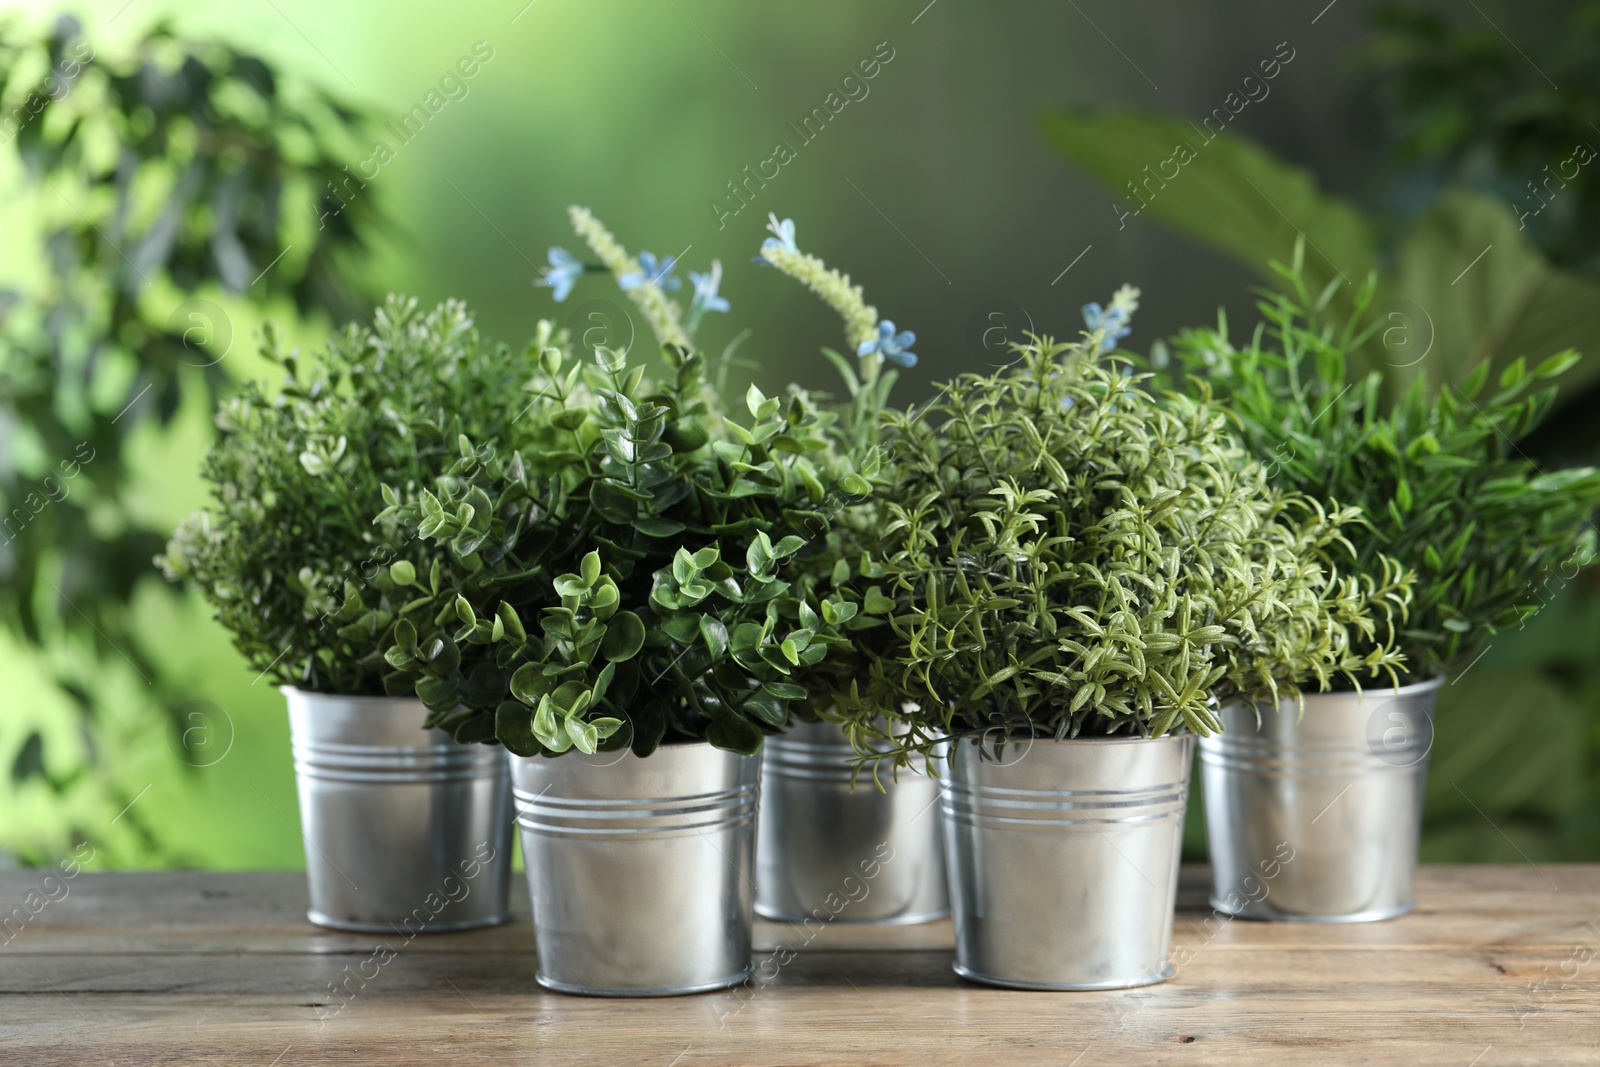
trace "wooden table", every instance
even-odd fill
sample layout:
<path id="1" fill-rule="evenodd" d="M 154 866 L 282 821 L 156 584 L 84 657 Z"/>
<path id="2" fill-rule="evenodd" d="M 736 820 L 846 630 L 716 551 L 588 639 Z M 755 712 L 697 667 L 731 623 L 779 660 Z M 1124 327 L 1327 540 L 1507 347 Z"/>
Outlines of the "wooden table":
<path id="1" fill-rule="evenodd" d="M 995 990 L 962 982 L 950 970 L 952 931 L 948 922 L 905 928 L 828 927 L 813 937 L 782 924 L 757 924 L 763 959 L 779 941 L 801 950 L 771 984 L 748 991 L 658 1000 L 601 1000 L 545 994 L 534 984 L 535 946 L 525 918 L 499 929 L 419 937 L 381 966 L 368 962 L 382 936 L 323 932 L 304 921 L 304 884 L 299 873 L 82 873 L 33 899 L 38 912 L 1 935 L 0 1064 L 212 1064 L 247 1067 L 355 1064 L 377 1067 L 485 1062 L 693 1067 L 709 1064 L 1053 1064 L 1446 1064 L 1458 1067 L 1600 1062 L 1600 866 L 1432 867 L 1421 874 L 1418 911 L 1397 921 L 1353 927 L 1216 921 L 1203 903 L 1202 870 L 1186 870 L 1174 958 L 1187 961 L 1166 985 L 1125 992 L 1051 994 Z M 41 890 L 44 872 L 0 872 L 0 918 Z M 329 992 L 347 968 L 374 976 L 345 1003 Z"/>

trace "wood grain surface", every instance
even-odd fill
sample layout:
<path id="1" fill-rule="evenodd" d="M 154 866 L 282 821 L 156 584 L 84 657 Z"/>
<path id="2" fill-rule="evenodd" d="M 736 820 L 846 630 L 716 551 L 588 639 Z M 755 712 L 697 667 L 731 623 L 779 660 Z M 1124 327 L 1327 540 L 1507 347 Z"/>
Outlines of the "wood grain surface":
<path id="1" fill-rule="evenodd" d="M 966 983 L 951 973 L 952 931 L 948 922 L 898 928 L 828 927 L 814 934 L 776 923 L 757 923 L 758 958 L 781 943 L 800 951 L 772 982 L 737 991 L 659 1000 L 599 1000 L 547 994 L 535 985 L 535 945 L 521 899 L 518 920 L 497 929 L 401 939 L 323 931 L 306 923 L 304 878 L 298 873 L 82 873 L 43 892 L 44 871 L 0 871 L 0 917 L 24 908 L 0 939 L 0 1065 L 193 1064 L 263 1067 L 360 1064 L 381 1067 L 467 1063 L 700 1067 L 704 1065 L 963 1064 L 1093 1066 L 1107 1064 L 1458 1064 L 1600 1064 L 1600 866 L 1424 867 L 1416 912 L 1388 923 L 1341 926 L 1218 921 L 1204 905 L 1203 869 L 1187 869 L 1174 940 L 1179 973 L 1164 985 L 1125 992 L 1049 993 L 1002 991 Z M 374 976 L 341 1002 L 330 987 L 358 969 Z M 382 967 L 368 963 L 381 941 L 395 953 Z"/>

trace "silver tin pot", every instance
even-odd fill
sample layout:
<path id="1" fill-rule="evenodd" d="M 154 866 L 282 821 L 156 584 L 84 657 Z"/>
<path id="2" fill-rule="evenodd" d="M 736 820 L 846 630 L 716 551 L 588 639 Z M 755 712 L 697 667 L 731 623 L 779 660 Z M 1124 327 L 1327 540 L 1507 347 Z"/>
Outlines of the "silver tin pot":
<path id="1" fill-rule="evenodd" d="M 939 785 L 918 766 L 893 780 L 885 771 L 882 790 L 874 784 L 871 769 L 864 769 L 852 788 L 855 753 L 837 724 L 797 722 L 784 735 L 767 738 L 762 749 L 762 807 L 758 837 L 756 913 L 792 923 L 816 919 L 842 923 L 910 924 L 939 919 L 950 912 L 939 817 L 935 809 Z"/>
<path id="2" fill-rule="evenodd" d="M 663 996 L 719 989 L 742 982 L 751 972 L 753 869 L 760 759 L 696 744 L 664 745 L 642 760 L 630 752 L 512 758 L 512 773 L 538 951 L 538 983 L 554 991 L 603 996 Z"/>
<path id="3" fill-rule="evenodd" d="M 1306 695 L 1303 716 L 1293 702 L 1261 710 L 1259 727 L 1255 707 L 1238 701 L 1221 708 L 1222 733 L 1200 741 L 1201 763 L 1216 908 L 1239 917 L 1324 922 L 1375 921 L 1400 916 L 1414 907 L 1414 880 L 1435 703 L 1442 678 L 1399 688 L 1371 686 L 1363 691 Z"/>
<path id="4" fill-rule="evenodd" d="M 415 698 L 349 697 L 307 692 L 285 686 L 308 876 L 312 923 L 343 930 L 413 933 L 453 931 L 492 925 L 507 921 L 511 869 L 510 779 L 505 750 L 497 746 L 460 744 L 441 730 L 423 730 L 428 708 Z"/>
<path id="5" fill-rule="evenodd" d="M 1040 990 L 1123 989 L 1160 982 L 1174 973 L 1168 955 L 1173 924 L 1182 831 L 1194 739 L 1188 735 L 1155 739 L 1025 740 L 1006 745 L 1001 763 L 982 759 L 976 738 L 955 743 L 953 764 L 943 785 L 942 804 L 956 937 L 956 971 L 964 977 L 991 985 Z"/>

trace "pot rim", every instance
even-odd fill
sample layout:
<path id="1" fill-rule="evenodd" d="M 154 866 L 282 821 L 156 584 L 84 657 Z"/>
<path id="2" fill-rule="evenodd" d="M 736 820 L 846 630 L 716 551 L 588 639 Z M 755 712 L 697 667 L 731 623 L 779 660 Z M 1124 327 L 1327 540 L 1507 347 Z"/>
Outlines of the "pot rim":
<path id="1" fill-rule="evenodd" d="M 608 763 L 601 768 L 613 766 L 629 758 L 642 763 L 647 763 L 663 752 L 671 754 L 693 750 L 708 750 L 723 754 L 730 758 L 760 760 L 765 749 L 765 742 L 772 740 L 771 736 L 764 738 L 762 749 L 751 755 L 713 746 L 707 739 L 668 741 L 663 741 L 649 756 L 639 757 L 628 747 L 612 752 L 598 751 L 592 754 L 581 753 L 575 748 L 556 754 L 541 753 L 530 756 L 524 756 L 506 749 L 510 760 L 538 764 L 561 761 L 569 757 L 596 759 L 607 756 L 617 757 L 615 763 Z"/>
<path id="2" fill-rule="evenodd" d="M 286 697 L 296 697 L 313 700 L 323 700 L 372 704 L 416 704 L 422 702 L 415 696 L 399 696 L 366 694 L 349 695 L 304 689 L 293 685 L 283 684 L 276 688 Z"/>
<path id="3" fill-rule="evenodd" d="M 1037 745 L 1062 746 L 1085 744 L 1107 745 L 1112 744 L 1152 744 L 1172 742 L 1179 742 L 1187 738 L 1195 738 L 1199 736 L 1186 732 L 1170 732 L 1159 737 L 1093 736 L 1061 739 L 1047 738 L 1027 738 L 1007 739 L 1008 743 Z M 981 734 L 967 734 L 946 738 L 944 742 L 958 741 L 978 743 L 987 735 Z"/>
<path id="4" fill-rule="evenodd" d="M 1442 672 L 1421 681 L 1408 683 L 1397 687 L 1381 684 L 1369 685 L 1357 690 L 1334 690 L 1302 693 L 1307 702 L 1320 698 L 1339 698 L 1354 697 L 1362 701 L 1370 694 L 1378 695 L 1386 699 L 1391 699 L 1418 695 L 1441 688 L 1446 682 L 1448 675 Z"/>

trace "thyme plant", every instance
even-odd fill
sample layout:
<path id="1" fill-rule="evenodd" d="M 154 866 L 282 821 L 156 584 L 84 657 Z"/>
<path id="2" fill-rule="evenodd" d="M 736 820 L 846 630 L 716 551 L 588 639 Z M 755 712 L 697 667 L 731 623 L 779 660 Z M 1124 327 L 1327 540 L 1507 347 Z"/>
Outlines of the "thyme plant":
<path id="1" fill-rule="evenodd" d="M 539 374 L 540 351 L 565 342 L 546 322 L 521 354 L 481 339 L 465 306 L 453 300 L 424 313 L 415 300 L 392 297 L 375 313 L 372 327 L 350 325 L 312 359 L 281 348 L 269 328 L 263 354 L 284 370 L 285 384 L 276 395 L 253 383 L 219 405 L 218 437 L 202 466 L 215 502 L 183 522 L 157 561 L 170 579 L 194 581 L 255 671 L 275 681 L 319 692 L 353 695 L 382 694 L 384 640 L 414 594 L 402 578 L 427 565 L 415 528 L 374 526 L 371 518 L 385 506 L 385 486 L 409 493 L 428 484 L 455 458 L 460 435 L 503 441 L 507 447 L 545 445 L 548 426 L 518 417 L 527 385 Z"/>
<path id="2" fill-rule="evenodd" d="M 1238 419 L 1248 446 L 1285 490 L 1362 506 L 1367 522 L 1351 531 L 1356 574 L 1382 582 L 1392 556 L 1418 575 L 1415 600 L 1398 638 L 1412 679 L 1434 677 L 1469 658 L 1495 629 L 1519 624 L 1542 608 L 1548 583 L 1558 588 L 1595 557 L 1593 514 L 1600 501 L 1600 472 L 1590 467 L 1542 471 L 1515 444 L 1540 424 L 1552 406 L 1558 388 L 1550 383 L 1579 360 L 1572 350 L 1552 355 L 1530 369 L 1520 357 L 1490 386 L 1488 361 L 1479 364 L 1460 386 L 1430 391 L 1420 378 L 1391 407 L 1381 400 L 1380 373 L 1349 379 L 1350 354 L 1384 325 L 1367 314 L 1375 284 L 1370 279 L 1356 296 L 1354 313 L 1342 322 L 1327 321 L 1328 292 L 1312 294 L 1302 272 L 1303 246 L 1289 265 L 1273 264 L 1284 285 L 1257 304 L 1265 320 L 1242 348 L 1232 345 L 1224 317 L 1215 328 L 1186 330 L 1172 346 L 1197 396 L 1215 390 Z"/>
<path id="3" fill-rule="evenodd" d="M 1113 735 L 1156 737 L 1184 729 L 1205 735 L 1217 729 L 1215 702 L 1237 695 L 1294 696 L 1300 684 L 1393 673 L 1404 661 L 1392 646 L 1393 624 L 1405 616 L 1411 576 L 1392 562 L 1375 574 L 1341 573 L 1360 511 L 1277 490 L 1227 430 L 1225 413 L 1203 394 L 1156 400 L 1109 348 L 1137 306 L 1137 291 L 1124 287 L 1106 309 L 1085 309 L 1096 327 L 1075 344 L 1040 338 L 1017 348 L 1017 362 L 991 375 L 961 375 L 926 409 L 888 415 L 885 433 L 894 450 L 875 548 L 857 566 L 868 586 L 862 610 L 884 623 L 865 642 L 866 676 L 835 692 L 839 715 L 858 750 L 902 763 L 951 736 L 984 734 L 995 740 Z"/>

